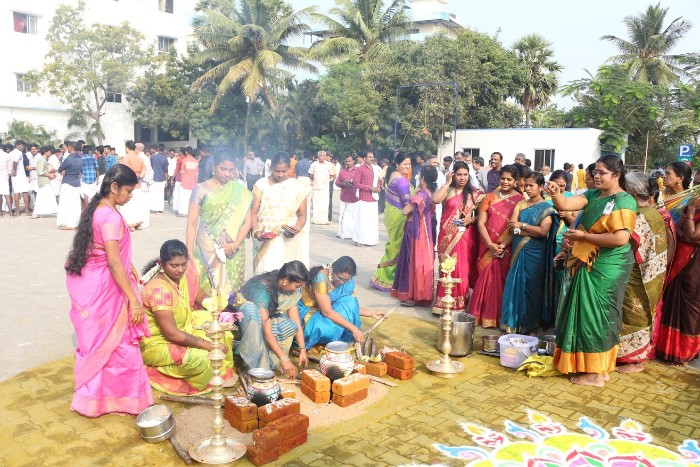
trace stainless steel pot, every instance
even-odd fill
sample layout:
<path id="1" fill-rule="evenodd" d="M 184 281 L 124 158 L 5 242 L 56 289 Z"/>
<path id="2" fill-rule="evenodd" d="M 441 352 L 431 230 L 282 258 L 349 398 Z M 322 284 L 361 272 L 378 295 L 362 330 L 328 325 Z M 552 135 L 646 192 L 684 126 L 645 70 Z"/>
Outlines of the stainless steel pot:
<path id="1" fill-rule="evenodd" d="M 466 312 L 456 312 L 452 314 L 453 321 L 452 328 L 450 332 L 450 343 L 451 347 L 450 356 L 461 357 L 471 354 L 473 350 L 473 345 L 475 325 L 475 317 Z M 442 322 L 437 327 L 436 333 L 437 337 L 437 349 L 441 351 L 444 338 L 444 333 L 442 327 Z"/>
<path id="2" fill-rule="evenodd" d="M 175 420 L 171 410 L 166 405 L 153 405 L 140 413 L 136 419 L 136 425 L 139 433 L 146 442 L 153 443 L 157 443 L 166 440 L 174 433 L 175 427 Z"/>

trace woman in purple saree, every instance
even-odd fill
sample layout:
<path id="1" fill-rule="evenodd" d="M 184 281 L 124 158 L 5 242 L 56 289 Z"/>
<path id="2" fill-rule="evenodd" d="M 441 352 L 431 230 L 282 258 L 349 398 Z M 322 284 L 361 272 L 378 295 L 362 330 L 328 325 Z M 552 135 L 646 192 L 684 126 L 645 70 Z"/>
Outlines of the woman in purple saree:
<path id="1" fill-rule="evenodd" d="M 112 412 L 136 414 L 153 404 L 154 400 L 139 347 L 140 337 L 149 334 L 137 287 L 138 276 L 131 262 L 131 244 L 129 228 L 116 207 L 127 203 L 138 180 L 133 170 L 122 164 L 117 164 L 107 172 L 99 192 L 91 201 L 81 217 L 65 267 L 67 274 L 66 284 L 71 300 L 70 316 L 77 338 L 75 370 L 75 388 L 71 409 L 85 416 L 96 417 Z"/>

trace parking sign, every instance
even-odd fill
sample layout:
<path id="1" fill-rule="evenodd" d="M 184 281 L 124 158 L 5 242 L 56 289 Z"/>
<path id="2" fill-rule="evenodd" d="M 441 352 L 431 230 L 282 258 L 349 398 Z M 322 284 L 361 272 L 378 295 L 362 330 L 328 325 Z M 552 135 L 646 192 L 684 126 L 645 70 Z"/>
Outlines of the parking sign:
<path id="1" fill-rule="evenodd" d="M 678 161 L 690 163 L 693 157 L 693 144 L 681 144 L 679 146 Z"/>

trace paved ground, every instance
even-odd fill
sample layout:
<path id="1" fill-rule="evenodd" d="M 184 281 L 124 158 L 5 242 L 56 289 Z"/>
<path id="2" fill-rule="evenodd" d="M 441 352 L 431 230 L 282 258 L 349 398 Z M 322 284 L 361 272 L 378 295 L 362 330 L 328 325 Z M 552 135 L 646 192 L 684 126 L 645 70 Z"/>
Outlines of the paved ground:
<path id="1" fill-rule="evenodd" d="M 361 465 L 365 466 L 439 462 L 462 465 L 441 455 L 432 444 L 475 445 L 459 427 L 458 422 L 472 422 L 501 432 L 507 419 L 527 427 L 527 409 L 535 409 L 574 432 L 581 416 L 585 416 L 609 431 L 627 417 L 640 421 L 657 444 L 673 451 L 687 439 L 700 440 L 700 380 L 698 372 L 652 362 L 645 373 L 633 375 L 614 375 L 603 390 L 572 386 L 564 377 L 528 378 L 500 366 L 495 358 L 477 355 L 462 360 L 467 369 L 459 378 L 444 381 L 428 374 L 423 363 L 438 356 L 434 348 L 435 322 L 427 309 L 399 309 L 400 314 L 378 329 L 382 344 L 403 347 L 419 361 L 415 379 L 402 383 L 364 415 L 353 420 L 312 432 L 308 443 L 279 460 L 289 466 Z M 62 265 L 73 234 L 55 230 L 54 219 L 4 218 L 0 220 L 0 235 L 5 246 L 5 281 L 0 286 L 1 339 L 4 345 L 0 373 L 0 386 L 0 431 L 9 434 L 0 453 L 0 465 L 177 465 L 178 461 L 167 444 L 151 445 L 139 442 L 130 417 L 107 416 L 91 421 L 67 410 L 72 390 L 72 336 Z M 391 308 L 395 302 L 365 285 L 382 252 L 382 247 L 357 248 L 348 241 L 335 240 L 335 227 L 329 226 L 312 231 L 312 263 L 325 263 L 344 253 L 353 256 L 359 265 L 358 296 L 363 305 L 379 309 Z M 163 240 L 184 237 L 184 220 L 168 215 L 153 216 L 151 230 L 134 233 L 134 257 L 138 268 L 155 256 Z M 382 231 L 380 243 L 386 238 Z"/>

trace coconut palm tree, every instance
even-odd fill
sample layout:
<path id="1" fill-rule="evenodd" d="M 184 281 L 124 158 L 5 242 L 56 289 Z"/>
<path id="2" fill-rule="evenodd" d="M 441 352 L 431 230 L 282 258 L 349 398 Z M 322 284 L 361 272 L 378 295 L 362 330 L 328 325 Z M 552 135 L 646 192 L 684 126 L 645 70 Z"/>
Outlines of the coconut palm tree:
<path id="1" fill-rule="evenodd" d="M 608 61 L 625 65 L 628 70 L 628 76 L 632 79 L 668 87 L 686 75 L 682 65 L 684 55 L 669 54 L 673 48 L 686 34 L 692 27 L 691 23 L 679 17 L 670 22 L 665 28 L 664 24 L 669 8 L 663 8 L 658 4 L 654 6 L 649 6 L 645 12 L 638 16 L 626 16 L 623 21 L 629 34 L 629 39 L 625 39 L 611 35 L 605 35 L 600 39 L 612 42 L 620 50 L 621 54 L 610 57 Z"/>
<path id="2" fill-rule="evenodd" d="M 553 59 L 554 52 L 551 47 L 552 43 L 540 35 L 536 34 L 531 34 L 521 38 L 514 44 L 513 48 L 521 64 L 523 74 L 519 100 L 525 109 L 526 127 L 530 128 L 532 112 L 537 108 L 548 103 L 557 90 L 558 84 L 557 74 L 564 68 Z"/>
<path id="3" fill-rule="evenodd" d="M 385 9 L 383 0 L 336 0 L 336 7 L 329 9 L 330 16 L 318 14 L 313 17 L 325 26 L 330 37 L 313 45 L 310 51 L 310 57 L 319 60 L 329 60 L 353 57 L 360 61 L 364 61 L 375 58 L 388 49 L 388 44 L 407 36 L 411 20 L 409 14 L 410 8 L 407 4 L 407 0 L 391 0 Z"/>
<path id="4" fill-rule="evenodd" d="M 191 85 L 194 91 L 209 82 L 217 83 L 217 92 L 210 109 L 211 114 L 218 107 L 223 96 L 238 86 L 248 102 L 245 130 L 245 150 L 247 150 L 250 110 L 253 103 L 261 93 L 271 110 L 276 110 L 277 105 L 270 88 L 292 73 L 280 67 L 316 72 L 316 68 L 306 60 L 306 49 L 288 45 L 290 40 L 309 30 L 306 21 L 316 8 L 311 7 L 294 12 L 283 0 L 222 0 L 213 8 L 202 10 L 195 23 L 194 33 L 203 48 L 194 58 L 198 63 L 212 63 L 211 67 Z"/>

